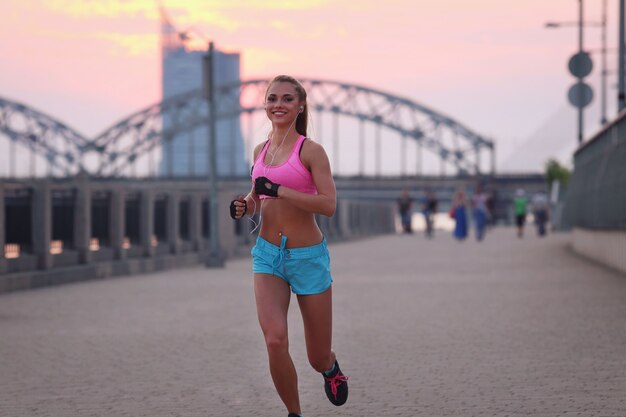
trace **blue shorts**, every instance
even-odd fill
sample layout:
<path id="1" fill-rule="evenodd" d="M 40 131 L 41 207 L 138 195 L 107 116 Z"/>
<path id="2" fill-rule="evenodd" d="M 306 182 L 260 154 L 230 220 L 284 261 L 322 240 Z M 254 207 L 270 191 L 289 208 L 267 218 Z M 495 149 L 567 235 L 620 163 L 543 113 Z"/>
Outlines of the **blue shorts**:
<path id="1" fill-rule="evenodd" d="M 284 249 L 288 238 L 282 235 L 280 248 L 259 236 L 251 252 L 253 259 L 253 273 L 274 275 L 289 283 L 293 294 L 304 295 L 318 294 L 327 290 L 332 282 L 330 270 L 330 259 L 325 238 L 320 244 L 308 247 Z"/>

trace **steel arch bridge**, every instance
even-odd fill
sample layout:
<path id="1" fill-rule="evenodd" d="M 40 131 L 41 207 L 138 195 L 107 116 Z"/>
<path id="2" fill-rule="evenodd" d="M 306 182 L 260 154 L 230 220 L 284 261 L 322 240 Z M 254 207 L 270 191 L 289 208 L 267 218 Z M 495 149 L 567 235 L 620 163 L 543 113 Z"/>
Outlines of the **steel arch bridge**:
<path id="1" fill-rule="evenodd" d="M 18 143 L 31 151 L 31 155 L 38 155 L 46 159 L 49 165 L 49 170 L 53 168 L 67 175 L 74 173 L 80 167 L 82 156 L 91 146 L 90 140 L 66 125 L 41 112 L 21 103 L 16 102 L 0 97 L 0 134 L 6 135 L 9 140 L 11 152 L 9 164 L 16 164 L 16 159 L 13 154 Z"/>
<path id="2" fill-rule="evenodd" d="M 95 138 L 87 138 L 64 124 L 23 104 L 0 98 L 0 132 L 8 137 L 12 146 L 18 143 L 47 160 L 49 173 L 71 175 L 81 171 L 104 177 L 135 175 L 140 160 L 148 158 L 151 172 L 155 175 L 153 151 L 171 142 L 174 137 L 206 125 L 208 120 L 207 105 L 200 89 L 169 98 L 139 111 L 113 125 Z M 453 119 L 414 101 L 378 90 L 353 84 L 319 79 L 300 79 L 307 92 L 310 111 L 330 114 L 336 121 L 339 116 L 355 119 L 361 127 L 366 123 L 386 128 L 432 152 L 444 163 L 450 164 L 463 174 L 481 174 L 481 153 L 490 152 L 491 172 L 494 168 L 494 143 Z M 216 120 L 237 120 L 242 116 L 264 111 L 262 105 L 268 81 L 255 79 L 216 87 Z M 377 159 L 380 155 L 380 143 L 377 143 Z M 360 160 L 365 159 L 361 149 Z"/>

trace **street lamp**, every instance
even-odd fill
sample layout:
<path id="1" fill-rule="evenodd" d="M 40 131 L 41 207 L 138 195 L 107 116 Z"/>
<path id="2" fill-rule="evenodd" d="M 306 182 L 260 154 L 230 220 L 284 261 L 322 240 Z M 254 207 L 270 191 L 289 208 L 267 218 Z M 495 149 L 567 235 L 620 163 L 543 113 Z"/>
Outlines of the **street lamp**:
<path id="1" fill-rule="evenodd" d="M 208 41 L 208 48 L 207 52 L 202 59 L 202 76 L 203 96 L 206 100 L 208 109 L 207 126 L 208 133 L 207 138 L 207 170 L 209 185 L 208 223 L 209 227 L 209 243 L 205 260 L 206 267 L 224 267 L 224 259 L 220 249 L 218 215 L 218 197 L 216 144 L 215 85 L 214 80 L 215 54 L 214 43 L 209 39 L 200 31 L 194 27 L 178 33 L 182 42 L 190 39 L 189 33 L 193 31 L 203 38 Z"/>
<path id="2" fill-rule="evenodd" d="M 617 111 L 620 112 L 626 107 L 626 94 L 624 82 L 624 64 L 625 66 L 624 57 L 625 53 L 624 38 L 624 0 L 620 0 L 619 5 L 619 56 L 617 60 L 618 84 L 619 91 L 617 94 Z"/>
<path id="3" fill-rule="evenodd" d="M 208 109 L 208 161 L 209 195 L 209 211 L 210 239 L 206 262 L 206 267 L 224 267 L 224 260 L 219 245 L 218 204 L 217 170 L 216 143 L 215 98 L 214 77 L 215 73 L 214 69 L 215 57 L 214 42 L 209 42 L 208 52 L 203 58 L 203 86 L 204 96 L 207 101 Z"/>
<path id="4" fill-rule="evenodd" d="M 544 26 L 546 27 L 544 28 L 557 28 L 569 26 L 579 26 L 580 22 L 546 22 Z M 583 26 L 592 26 L 599 27 L 603 26 L 603 22 L 587 21 L 589 22 L 583 22 Z"/>

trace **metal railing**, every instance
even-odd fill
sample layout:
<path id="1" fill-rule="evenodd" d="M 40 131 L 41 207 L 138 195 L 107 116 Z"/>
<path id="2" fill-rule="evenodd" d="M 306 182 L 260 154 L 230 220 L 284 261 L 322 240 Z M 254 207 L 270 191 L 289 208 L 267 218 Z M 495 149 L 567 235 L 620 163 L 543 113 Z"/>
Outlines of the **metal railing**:
<path id="1" fill-rule="evenodd" d="M 568 187 L 565 210 L 565 220 L 568 226 L 596 230 L 626 230 L 626 111 L 622 111 L 614 120 L 578 149 L 574 155 L 574 171 Z"/>

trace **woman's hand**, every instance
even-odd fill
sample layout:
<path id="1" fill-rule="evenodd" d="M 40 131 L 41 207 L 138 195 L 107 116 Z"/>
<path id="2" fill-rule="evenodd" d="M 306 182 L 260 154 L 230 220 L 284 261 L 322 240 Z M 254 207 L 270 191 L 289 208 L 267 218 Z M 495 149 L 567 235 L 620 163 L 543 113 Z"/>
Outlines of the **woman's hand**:
<path id="1" fill-rule="evenodd" d="M 237 220 L 242 218 L 246 214 L 247 210 L 247 203 L 243 196 L 238 196 L 237 199 L 231 201 L 230 208 L 230 212 L 231 218 Z"/>
<path id="2" fill-rule="evenodd" d="M 255 179 L 254 190 L 257 195 L 264 195 L 272 197 L 278 197 L 278 189 L 281 185 L 273 182 L 266 177 L 259 177 Z"/>

